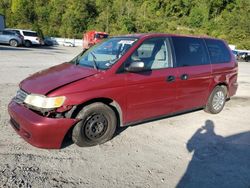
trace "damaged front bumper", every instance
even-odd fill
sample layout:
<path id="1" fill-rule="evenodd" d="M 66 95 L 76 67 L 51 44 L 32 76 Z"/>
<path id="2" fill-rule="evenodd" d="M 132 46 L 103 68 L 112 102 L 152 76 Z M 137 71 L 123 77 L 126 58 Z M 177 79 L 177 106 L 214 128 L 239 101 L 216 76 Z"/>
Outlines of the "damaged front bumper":
<path id="1" fill-rule="evenodd" d="M 59 149 L 66 134 L 73 125 L 78 121 L 77 119 L 63 118 L 50 118 L 42 116 L 15 102 L 11 101 L 8 107 L 10 118 L 10 122 L 12 126 L 20 136 L 32 145 L 40 148 L 55 149 Z"/>

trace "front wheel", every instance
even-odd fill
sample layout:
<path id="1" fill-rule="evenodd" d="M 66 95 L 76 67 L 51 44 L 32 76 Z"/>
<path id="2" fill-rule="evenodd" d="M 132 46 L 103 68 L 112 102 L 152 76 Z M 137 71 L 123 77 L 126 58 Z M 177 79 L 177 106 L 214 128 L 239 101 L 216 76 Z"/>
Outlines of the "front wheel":
<path id="1" fill-rule="evenodd" d="M 101 144 L 111 139 L 116 129 L 117 124 L 117 120 L 115 112 L 108 106 L 103 103 L 98 102 L 89 105 L 83 108 L 78 114 L 76 118 L 81 120 L 77 123 L 73 129 L 72 135 L 72 139 L 75 144 L 81 147 L 93 146 L 96 145 Z"/>
<path id="2" fill-rule="evenodd" d="M 220 86 L 216 86 L 210 95 L 208 102 L 205 108 L 205 111 L 212 114 L 216 114 L 220 112 L 221 112 L 224 107 L 226 99 L 227 94 L 227 90 L 226 87 Z"/>

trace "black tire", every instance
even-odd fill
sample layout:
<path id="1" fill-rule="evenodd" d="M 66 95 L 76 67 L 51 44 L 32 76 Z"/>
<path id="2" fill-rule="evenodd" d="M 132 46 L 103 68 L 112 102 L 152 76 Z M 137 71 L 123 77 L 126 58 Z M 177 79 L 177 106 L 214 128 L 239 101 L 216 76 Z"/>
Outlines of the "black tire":
<path id="1" fill-rule="evenodd" d="M 18 41 L 14 39 L 12 39 L 9 41 L 9 45 L 13 47 L 17 47 L 18 45 Z"/>
<path id="2" fill-rule="evenodd" d="M 31 47 L 32 45 L 33 44 L 29 41 L 27 40 L 24 42 L 24 46 L 27 47 Z"/>
<path id="3" fill-rule="evenodd" d="M 73 129 L 72 134 L 72 139 L 75 144 L 81 147 L 85 147 L 92 146 L 104 143 L 112 138 L 115 132 L 117 125 L 117 120 L 115 112 L 108 106 L 103 103 L 99 102 L 97 102 L 89 105 L 83 108 L 78 114 L 76 118 L 82 120 L 77 123 Z"/>
<path id="4" fill-rule="evenodd" d="M 206 112 L 213 114 L 217 114 L 223 110 L 226 100 L 227 96 L 227 88 L 224 86 L 216 86 L 210 95 L 206 106 L 205 109 Z"/>

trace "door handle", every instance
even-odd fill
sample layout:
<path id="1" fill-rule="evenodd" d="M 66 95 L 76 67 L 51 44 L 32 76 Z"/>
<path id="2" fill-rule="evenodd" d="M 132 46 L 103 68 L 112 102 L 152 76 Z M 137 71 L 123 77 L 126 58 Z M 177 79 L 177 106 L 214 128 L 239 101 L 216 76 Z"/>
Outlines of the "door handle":
<path id="1" fill-rule="evenodd" d="M 180 80 L 187 80 L 188 78 L 188 74 L 182 74 L 180 78 L 182 79 Z"/>
<path id="2" fill-rule="evenodd" d="M 175 80 L 175 76 L 169 75 L 171 76 L 168 76 L 166 80 L 168 81 L 166 82 L 174 82 Z"/>

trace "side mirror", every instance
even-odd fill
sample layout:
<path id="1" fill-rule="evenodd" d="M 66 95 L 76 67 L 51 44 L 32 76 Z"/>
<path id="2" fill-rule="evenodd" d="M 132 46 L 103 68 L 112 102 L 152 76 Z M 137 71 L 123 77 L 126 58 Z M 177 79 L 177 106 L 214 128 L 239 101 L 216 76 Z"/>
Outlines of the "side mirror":
<path id="1" fill-rule="evenodd" d="M 131 72 L 139 72 L 144 70 L 145 66 L 144 67 L 144 62 L 132 62 L 129 66 L 125 68 L 126 71 Z"/>

